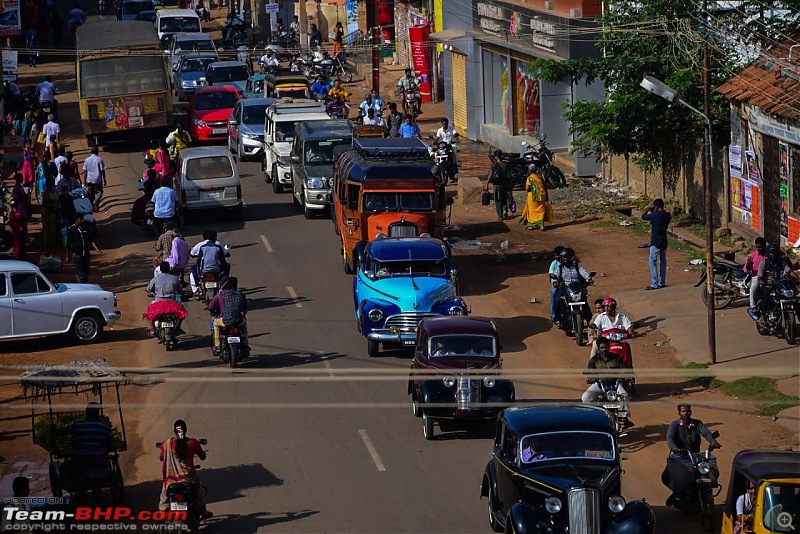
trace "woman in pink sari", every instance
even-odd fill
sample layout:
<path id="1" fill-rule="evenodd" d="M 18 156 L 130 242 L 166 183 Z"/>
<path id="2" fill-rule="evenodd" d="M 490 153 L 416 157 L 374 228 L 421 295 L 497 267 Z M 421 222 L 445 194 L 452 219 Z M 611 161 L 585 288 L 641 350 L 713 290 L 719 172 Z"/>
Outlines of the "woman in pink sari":
<path id="1" fill-rule="evenodd" d="M 197 508 L 202 519 L 208 519 L 214 515 L 206 510 L 202 488 L 194 464 L 195 455 L 201 460 L 206 460 L 206 454 L 198 440 L 186 436 L 187 426 L 184 420 L 176 420 L 173 426 L 175 437 L 170 437 L 162 443 L 159 458 L 162 463 L 162 477 L 163 481 L 159 507 L 163 510 L 168 510 L 167 489 L 171 484 L 186 482 L 190 483 L 195 492 L 194 504 Z"/>

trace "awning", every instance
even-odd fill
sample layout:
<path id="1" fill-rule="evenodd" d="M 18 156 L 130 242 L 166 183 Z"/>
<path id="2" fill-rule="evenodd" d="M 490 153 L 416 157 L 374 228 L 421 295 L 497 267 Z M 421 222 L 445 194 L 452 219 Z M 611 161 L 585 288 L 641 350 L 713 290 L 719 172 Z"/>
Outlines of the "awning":
<path id="1" fill-rule="evenodd" d="M 497 47 L 510 49 L 511 50 L 530 57 L 556 60 L 563 61 L 568 59 L 546 51 L 538 49 L 534 49 L 521 45 L 514 41 L 509 41 L 500 37 L 495 37 L 482 32 L 471 31 L 470 33 L 476 41 L 493 45 Z"/>
<path id="2" fill-rule="evenodd" d="M 431 33 L 428 38 L 432 41 L 442 43 L 450 46 L 453 51 L 466 55 L 462 48 L 467 43 L 465 39 L 466 35 L 464 32 L 450 29 L 446 29 L 438 32 Z"/>

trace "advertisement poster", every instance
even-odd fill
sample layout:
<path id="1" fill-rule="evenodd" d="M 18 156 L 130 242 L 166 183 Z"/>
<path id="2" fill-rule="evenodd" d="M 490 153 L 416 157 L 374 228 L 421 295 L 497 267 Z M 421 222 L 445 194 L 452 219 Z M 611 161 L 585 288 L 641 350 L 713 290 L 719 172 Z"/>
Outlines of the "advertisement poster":
<path id="1" fill-rule="evenodd" d="M 430 49 L 429 42 L 429 29 L 426 24 L 425 26 L 416 26 L 409 28 L 409 34 L 411 45 L 412 62 L 416 75 L 420 81 L 420 86 L 421 98 L 423 102 L 431 102 L 431 92 L 429 70 L 429 53 Z"/>
<path id="2" fill-rule="evenodd" d="M 729 145 L 729 160 L 730 176 L 732 177 L 742 179 L 742 154 L 741 147 L 736 145 Z"/>
<path id="3" fill-rule="evenodd" d="M 789 156 L 789 148 L 787 143 L 779 142 L 779 167 L 780 189 L 780 235 L 784 238 L 788 238 L 788 214 L 789 192 L 790 161 Z"/>
<path id="4" fill-rule="evenodd" d="M 359 29 L 358 24 L 358 0 L 346 0 L 346 13 L 345 34 L 348 35 L 353 33 Z"/>
<path id="5" fill-rule="evenodd" d="M 140 128 L 144 126 L 144 118 L 145 110 L 142 96 L 134 97 L 116 97 L 96 102 L 89 102 L 89 105 L 96 104 L 105 121 L 106 127 L 109 131 L 114 131 L 135 128 Z"/>
<path id="6" fill-rule="evenodd" d="M 21 26 L 20 5 L 19 0 L 3 0 L 0 15 L 0 36 L 22 36 Z"/>

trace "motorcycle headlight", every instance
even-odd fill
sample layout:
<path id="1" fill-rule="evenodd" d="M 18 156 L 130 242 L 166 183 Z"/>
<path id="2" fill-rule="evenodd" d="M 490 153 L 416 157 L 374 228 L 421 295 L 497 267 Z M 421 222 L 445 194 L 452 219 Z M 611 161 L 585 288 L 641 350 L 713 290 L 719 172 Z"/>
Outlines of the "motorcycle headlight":
<path id="1" fill-rule="evenodd" d="M 794 297 L 794 291 L 790 288 L 781 288 L 780 291 L 780 295 L 785 298 L 790 298 Z"/>
<path id="2" fill-rule="evenodd" d="M 483 383 L 485 387 L 491 388 L 492 386 L 493 388 L 496 383 L 496 379 L 493 377 L 488 377 L 488 376 L 483 379 Z"/>
<path id="3" fill-rule="evenodd" d="M 205 122 L 201 119 L 199 119 L 195 118 L 194 121 L 195 125 L 199 127 L 204 127 L 206 126 Z"/>
<path id="4" fill-rule="evenodd" d="M 606 400 L 611 401 L 609 402 L 614 402 L 618 400 L 618 393 L 614 390 L 610 390 L 605 393 Z"/>
<path id="5" fill-rule="evenodd" d="M 614 333 L 606 336 L 609 339 L 613 341 L 619 341 L 623 339 L 623 335 L 620 333 Z"/>
<path id="6" fill-rule="evenodd" d="M 383 316 L 383 312 L 381 310 L 377 309 L 373 309 L 368 312 L 368 316 L 370 320 L 371 321 L 375 323 L 376 323 L 382 320 Z"/>
<path id="7" fill-rule="evenodd" d="M 461 306 L 458 305 L 450 307 L 448 311 L 450 315 L 454 315 L 459 316 L 464 315 L 464 308 Z"/>
<path id="8" fill-rule="evenodd" d="M 306 185 L 307 189 L 325 189 L 325 180 L 321 178 L 310 178 L 306 180 Z"/>
<path id="9" fill-rule="evenodd" d="M 709 474 L 711 469 L 709 463 L 705 462 L 701 462 L 697 467 L 699 472 L 704 475 Z"/>
<path id="10" fill-rule="evenodd" d="M 551 496 L 546 499 L 545 504 L 545 508 L 548 513 L 555 514 L 559 512 L 562 508 L 562 504 L 561 500 L 557 497 Z"/>
<path id="11" fill-rule="evenodd" d="M 448 376 L 443 378 L 443 384 L 444 386 L 449 388 L 454 386 L 455 384 L 455 378 L 453 377 Z"/>
<path id="12" fill-rule="evenodd" d="M 621 496 L 613 496 L 608 499 L 608 507 L 611 512 L 616 513 L 620 513 L 625 510 L 626 504 L 626 500 Z"/>

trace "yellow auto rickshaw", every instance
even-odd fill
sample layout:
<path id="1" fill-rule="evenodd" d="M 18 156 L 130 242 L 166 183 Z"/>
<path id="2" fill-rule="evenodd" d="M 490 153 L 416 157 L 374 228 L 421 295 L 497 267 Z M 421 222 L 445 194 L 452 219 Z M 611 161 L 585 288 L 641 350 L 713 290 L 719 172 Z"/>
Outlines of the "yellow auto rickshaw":
<path id="1" fill-rule="evenodd" d="M 752 520 L 745 520 L 741 530 L 735 530 L 743 534 L 756 533 L 787 533 L 800 531 L 800 451 L 750 450 L 738 452 L 733 461 L 731 478 L 723 511 L 721 534 L 733 534 L 737 520 L 736 509 L 737 500 L 747 493 L 748 486 L 755 489 L 749 498 L 753 501 Z"/>

